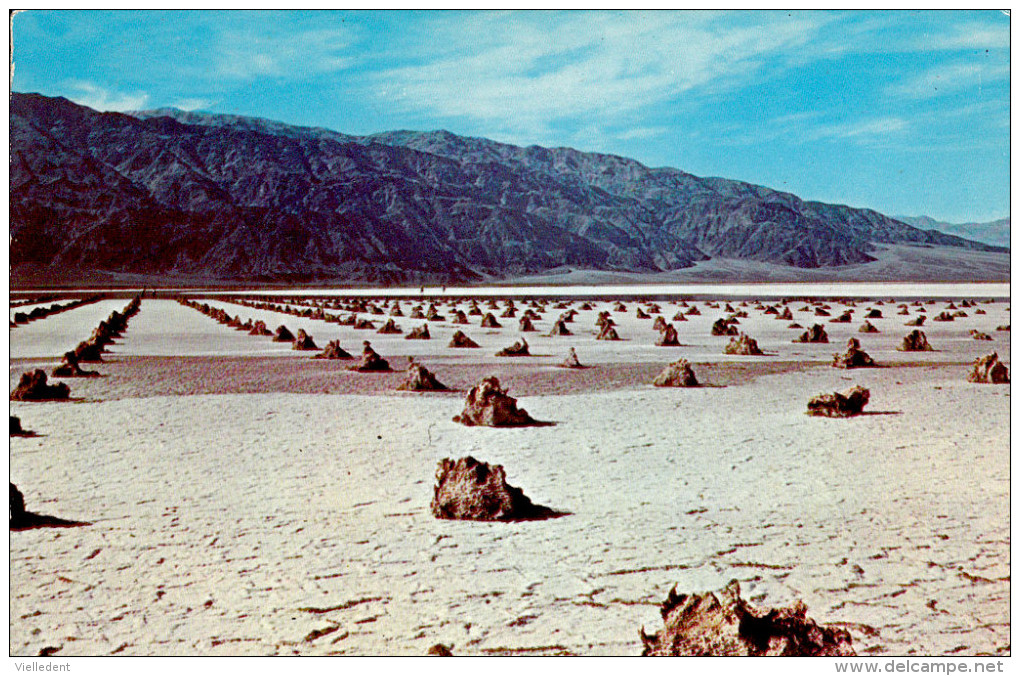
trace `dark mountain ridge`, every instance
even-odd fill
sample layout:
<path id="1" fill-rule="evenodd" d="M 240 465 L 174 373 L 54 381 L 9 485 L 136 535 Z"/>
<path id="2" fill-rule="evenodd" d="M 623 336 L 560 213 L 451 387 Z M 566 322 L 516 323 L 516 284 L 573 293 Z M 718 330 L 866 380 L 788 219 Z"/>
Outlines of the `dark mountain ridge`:
<path id="1" fill-rule="evenodd" d="M 64 99 L 16 93 L 11 96 L 11 281 L 44 279 L 71 284 L 92 279 L 96 273 L 150 278 L 283 283 L 406 282 L 454 282 L 535 274 L 563 267 L 645 273 L 682 269 L 713 257 L 754 260 L 808 269 L 868 262 L 877 244 L 904 243 L 996 251 L 995 247 L 913 227 L 870 210 L 811 202 L 760 186 L 717 178 L 701 178 L 670 168 L 650 169 L 631 159 L 561 148 L 519 147 L 442 132 L 389 132 L 361 137 L 253 118 L 163 109 L 132 114 L 100 113 Z"/>

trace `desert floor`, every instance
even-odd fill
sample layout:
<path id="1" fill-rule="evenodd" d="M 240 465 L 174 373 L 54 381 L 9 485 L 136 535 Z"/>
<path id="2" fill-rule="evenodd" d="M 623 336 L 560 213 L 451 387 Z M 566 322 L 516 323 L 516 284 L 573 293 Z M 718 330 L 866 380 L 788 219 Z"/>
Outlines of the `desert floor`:
<path id="1" fill-rule="evenodd" d="M 909 330 L 895 303 L 858 302 L 850 324 L 830 323 L 845 308 L 832 302 L 831 317 L 815 317 L 802 300 L 788 303 L 797 323 L 825 325 L 830 344 L 793 344 L 799 331 L 748 304 L 739 328 L 758 340 L 765 357 L 723 355 L 728 338 L 709 335 L 727 300 L 676 323 L 682 347 L 656 347 L 652 319 L 636 319 L 637 302 L 613 314 L 622 342 L 595 341 L 595 316 L 613 304 L 599 301 L 568 324 L 574 336 L 545 336 L 560 310 L 549 303 L 536 333 L 520 334 L 517 318 L 499 318 L 501 329 L 430 322 L 432 340 L 417 341 L 199 297 L 235 315 L 307 331 L 321 347 L 333 338 L 356 357 L 365 339 L 394 366 L 394 374 L 352 373 L 348 362 L 312 360 L 309 353 L 233 330 L 173 300 L 147 299 L 101 365 L 101 379 L 70 379 L 71 402 L 11 402 L 10 409 L 35 436 L 11 438 L 11 477 L 33 512 L 88 522 L 87 526 L 10 532 L 10 653 L 31 656 L 50 646 L 60 655 L 423 654 L 434 643 L 452 644 L 455 654 L 640 655 L 639 629 L 660 629 L 659 605 L 674 584 L 681 593 L 714 590 L 737 578 L 746 597 L 765 607 L 805 601 L 811 618 L 848 627 L 859 654 L 1002 654 L 1010 652 L 1009 386 L 966 382 L 972 360 L 994 351 L 1009 362 L 1008 303 L 978 304 L 953 322 L 932 322 L 947 301 L 928 303 L 924 331 L 936 352 L 901 353 L 895 347 Z M 536 502 L 570 513 L 560 518 L 524 523 L 451 522 L 434 519 L 429 510 L 437 461 L 467 455 L 505 466 L 509 480 Z M 50 368 L 125 300 L 111 298 L 11 329 L 10 387 L 29 368 Z M 553 426 L 506 429 L 465 427 L 452 421 L 472 384 L 495 374 L 529 413 Z M 807 399 L 856 384 L 872 390 L 866 414 L 849 420 L 807 417 Z M 410 355 L 454 390 L 423 394 L 396 392 Z M 706 388 L 655 388 L 649 383 L 668 362 L 687 357 Z M 828 365 L 853 335 L 882 367 L 845 371 Z M 493 353 L 525 335 L 534 357 L 507 359 Z M 449 336 L 459 328 L 481 345 L 480 349 L 448 349 Z M 856 332 L 870 307 L 883 310 L 876 335 Z M 571 346 L 589 369 L 557 369 Z M 403 331 L 425 322 L 407 317 L 415 302 L 403 300 Z M 684 307 L 659 301 L 666 321 Z M 986 331 L 994 341 L 973 340 L 969 329 Z"/>

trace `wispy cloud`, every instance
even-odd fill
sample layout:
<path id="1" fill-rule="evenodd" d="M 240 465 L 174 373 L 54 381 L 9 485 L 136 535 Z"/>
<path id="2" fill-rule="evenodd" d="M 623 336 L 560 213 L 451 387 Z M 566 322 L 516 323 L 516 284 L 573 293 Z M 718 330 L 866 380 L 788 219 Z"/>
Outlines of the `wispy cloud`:
<path id="1" fill-rule="evenodd" d="M 355 61 L 344 53 L 350 42 L 347 31 L 336 28 L 319 29 L 272 33 L 261 30 L 227 30 L 220 34 L 213 49 L 211 73 L 217 77 L 232 79 L 247 80 L 263 77 L 281 77 L 293 80 L 339 71 L 351 66 Z"/>
<path id="2" fill-rule="evenodd" d="M 390 101 L 408 108 L 423 108 L 435 115 L 464 118 L 487 123 L 510 120 L 515 128 L 539 133 L 556 120 L 579 117 L 612 122 L 629 112 L 672 100 L 683 95 L 728 87 L 758 76 L 772 57 L 773 67 L 782 67 L 782 54 L 802 48 L 814 38 L 828 19 L 819 15 L 767 15 L 750 22 L 733 21 L 740 15 L 638 13 L 601 13 L 477 15 L 468 31 L 462 22 L 437 30 L 434 40 L 442 46 L 442 56 L 422 63 L 385 70 L 374 77 L 379 91 Z M 487 35 L 487 43 L 479 49 L 478 34 Z"/>
<path id="3" fill-rule="evenodd" d="M 822 124 L 805 130 L 803 134 L 805 140 L 822 140 L 826 139 L 849 140 L 860 142 L 867 142 L 878 138 L 900 133 L 908 129 L 910 125 L 905 119 L 898 117 L 883 117 L 868 120 L 830 124 Z"/>
<path id="4" fill-rule="evenodd" d="M 211 108 L 215 103 L 215 101 L 209 99 L 195 98 L 181 98 L 171 103 L 171 106 L 186 111 L 191 111 Z"/>
<path id="5" fill-rule="evenodd" d="M 99 111 L 121 111 L 136 110 L 144 108 L 149 99 L 148 94 L 141 92 L 133 92 L 129 93 L 112 91 L 87 81 L 74 81 L 69 84 L 72 92 L 68 94 L 68 98 L 80 104 Z"/>
<path id="6" fill-rule="evenodd" d="M 1009 63 L 969 62 L 956 62 L 937 66 L 886 88 L 886 93 L 896 97 L 919 99 L 930 98 L 946 93 L 979 87 L 1001 81 L 1009 78 Z"/>

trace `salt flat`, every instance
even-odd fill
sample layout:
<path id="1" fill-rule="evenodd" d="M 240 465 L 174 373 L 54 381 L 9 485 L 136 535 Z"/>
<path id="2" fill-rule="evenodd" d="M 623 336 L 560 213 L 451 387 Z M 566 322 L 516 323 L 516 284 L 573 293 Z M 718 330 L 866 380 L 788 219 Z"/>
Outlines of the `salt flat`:
<path id="1" fill-rule="evenodd" d="M 685 348 L 655 348 L 651 321 L 613 312 L 623 343 L 594 341 L 594 310 L 578 314 L 573 337 L 526 336 L 538 358 L 507 361 L 492 354 L 520 336 L 515 318 L 496 331 L 432 323 L 433 341 L 416 341 L 222 303 L 231 313 L 307 329 L 320 345 L 334 338 L 355 353 L 365 338 L 398 369 L 410 354 L 459 385 L 474 368 L 550 370 L 574 346 L 593 379 L 633 363 L 651 371 L 681 355 L 719 376 L 752 362 L 800 364 L 757 377 L 736 369 L 722 388 L 662 389 L 625 379 L 603 391 L 566 384 L 564 395 L 532 395 L 521 377 L 520 405 L 551 427 L 510 429 L 467 428 L 450 421 L 462 408 L 462 395 L 324 394 L 314 384 L 288 391 L 270 378 L 259 392 L 173 396 L 120 384 L 156 364 L 244 364 L 249 371 L 268 359 L 293 373 L 314 362 L 282 345 L 235 331 L 175 302 L 147 299 L 93 381 L 71 380 L 73 403 L 11 403 L 11 411 L 41 436 L 11 439 L 11 475 L 32 511 L 91 522 L 87 527 L 11 533 L 11 654 L 30 655 L 49 645 L 64 654 L 423 654 L 434 642 L 452 643 L 457 654 L 639 654 L 638 630 L 660 627 L 658 606 L 674 583 L 680 592 L 715 589 L 736 577 L 748 597 L 767 606 L 803 600 L 817 621 L 847 624 L 861 654 L 973 654 L 1009 652 L 1009 387 L 966 383 L 970 360 L 994 349 L 1009 355 L 1006 303 L 980 305 L 987 313 L 922 327 L 939 353 L 899 353 L 893 346 L 909 329 L 886 303 L 877 334 L 857 334 L 863 303 L 851 324 L 826 324 L 830 345 L 794 345 L 788 323 L 754 311 L 739 326 L 758 340 L 768 357 L 723 356 L 725 338 L 706 335 L 720 308 L 676 325 Z M 437 521 L 428 510 L 437 460 L 468 455 L 507 467 L 508 480 L 536 501 L 570 513 L 548 521 L 504 524 Z M 29 365 L 53 362 L 126 299 L 73 310 L 12 331 L 12 381 Z M 870 414 L 844 421 L 805 416 L 807 398 L 856 384 L 871 388 Z M 886 368 L 843 371 L 825 365 L 851 334 Z M 457 327 L 483 345 L 477 350 L 448 350 L 446 342 Z M 54 337 L 30 341 L 22 331 L 51 323 Z M 813 321 L 793 302 L 794 318 L 807 328 Z M 995 341 L 973 341 L 970 328 L 988 331 Z M 537 327 L 545 333 L 559 311 L 549 310 Z M 678 308 L 662 302 L 667 322 Z M 421 320 L 396 319 L 406 330 Z"/>

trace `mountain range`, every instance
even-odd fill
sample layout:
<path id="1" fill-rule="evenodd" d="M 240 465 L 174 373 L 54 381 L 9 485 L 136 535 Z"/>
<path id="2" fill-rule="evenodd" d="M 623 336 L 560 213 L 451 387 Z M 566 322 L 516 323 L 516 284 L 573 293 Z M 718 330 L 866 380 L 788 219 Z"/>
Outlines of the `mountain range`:
<path id="1" fill-rule="evenodd" d="M 360 136 L 245 117 L 163 109 L 131 113 L 101 113 L 62 98 L 15 93 L 10 98 L 11 284 L 90 284 L 123 280 L 152 284 L 199 283 L 343 284 L 349 282 L 394 283 L 494 281 L 575 269 L 650 276 L 692 269 L 719 261 L 742 261 L 772 266 L 796 278 L 799 271 L 839 270 L 868 279 L 870 266 L 890 250 L 924 248 L 989 261 L 988 272 L 967 273 L 989 279 L 1009 278 L 1006 249 L 902 222 L 871 210 L 802 200 L 794 195 L 734 180 L 698 177 L 673 168 L 649 168 L 632 159 L 565 148 L 521 147 L 448 133 L 399 131 Z M 945 273 L 929 266 L 923 275 L 957 275 L 947 263 Z"/>
<path id="2" fill-rule="evenodd" d="M 918 228 L 938 231 L 991 245 L 1010 248 L 1010 233 L 1011 221 L 1009 217 L 988 222 L 953 223 L 938 221 L 927 216 L 895 216 L 896 219 Z"/>

